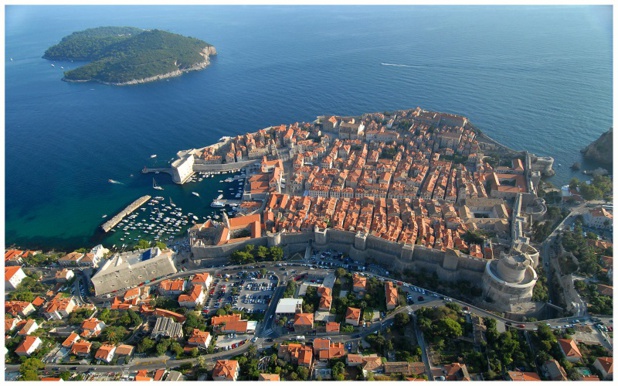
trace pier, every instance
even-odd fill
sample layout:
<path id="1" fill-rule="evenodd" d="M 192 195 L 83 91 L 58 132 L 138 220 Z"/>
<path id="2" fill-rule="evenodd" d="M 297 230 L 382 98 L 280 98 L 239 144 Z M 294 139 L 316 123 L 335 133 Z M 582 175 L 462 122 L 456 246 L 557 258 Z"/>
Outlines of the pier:
<path id="1" fill-rule="evenodd" d="M 149 200 L 151 199 L 151 195 L 145 195 L 136 200 L 132 203 L 127 206 L 127 207 L 105 223 L 101 225 L 102 229 L 106 232 L 108 232 L 128 215 L 137 209 Z"/>

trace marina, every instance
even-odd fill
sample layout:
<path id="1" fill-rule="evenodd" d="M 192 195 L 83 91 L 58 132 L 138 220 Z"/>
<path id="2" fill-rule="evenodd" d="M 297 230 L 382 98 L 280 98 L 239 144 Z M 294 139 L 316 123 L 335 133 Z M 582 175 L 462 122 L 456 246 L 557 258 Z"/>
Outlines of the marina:
<path id="1" fill-rule="evenodd" d="M 166 196 L 155 196 L 147 199 L 135 213 L 126 212 L 120 220 L 105 228 L 109 229 L 108 241 L 114 250 L 121 250 L 141 240 L 158 241 L 168 243 L 183 236 L 190 227 L 208 220 L 216 221 L 221 219 L 224 212 L 230 217 L 234 217 L 237 209 L 242 201 L 243 187 L 246 176 L 245 171 L 236 169 L 225 172 L 195 172 L 184 184 L 192 186 L 188 189 L 179 188 L 165 189 Z M 153 177 L 151 187 L 157 190 L 164 190 Z M 182 196 L 177 196 L 176 189 L 182 192 Z M 182 207 L 190 208 L 184 211 Z M 174 203 L 176 199 L 180 204 Z"/>

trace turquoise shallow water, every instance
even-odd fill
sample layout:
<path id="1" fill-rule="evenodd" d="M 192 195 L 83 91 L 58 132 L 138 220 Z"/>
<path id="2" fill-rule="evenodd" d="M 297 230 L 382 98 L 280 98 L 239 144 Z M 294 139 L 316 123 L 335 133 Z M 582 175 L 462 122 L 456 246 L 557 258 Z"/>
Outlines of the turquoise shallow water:
<path id="1" fill-rule="evenodd" d="M 69 249 L 104 241 L 97 232 L 103 214 L 112 215 L 143 194 L 160 193 L 152 189 L 152 176 L 138 173 L 144 165 L 165 164 L 178 150 L 210 144 L 224 135 L 234 135 L 272 125 L 313 120 L 318 114 L 353 114 L 415 107 L 464 114 L 493 138 L 509 146 L 556 158 L 555 184 L 565 184 L 574 174 L 567 167 L 580 159 L 579 149 L 612 126 L 612 24 L 610 7 L 321 7 L 19 6 L 6 7 L 6 243 L 30 247 Z M 45 49 L 73 31 L 103 25 L 130 25 L 145 28 L 159 28 L 203 39 L 215 45 L 219 55 L 206 70 L 161 82 L 129 87 L 113 87 L 94 84 L 71 84 L 60 81 L 62 68 L 74 68 L 78 64 L 56 62 L 54 67 L 41 57 Z M 192 186 L 175 186 L 168 175 L 158 175 L 156 181 L 166 189 L 162 195 L 201 217 L 211 212 L 208 205 L 221 185 L 215 178 Z M 110 177 L 125 185 L 108 184 Z M 200 190 L 199 199 L 190 192 Z"/>

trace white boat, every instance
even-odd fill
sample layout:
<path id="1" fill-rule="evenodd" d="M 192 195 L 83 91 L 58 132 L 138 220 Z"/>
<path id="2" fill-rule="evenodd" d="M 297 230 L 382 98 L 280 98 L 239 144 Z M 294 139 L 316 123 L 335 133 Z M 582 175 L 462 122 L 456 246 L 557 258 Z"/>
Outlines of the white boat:
<path id="1" fill-rule="evenodd" d="M 102 216 L 102 218 L 106 218 L 108 216 L 106 214 Z"/>
<path id="2" fill-rule="evenodd" d="M 56 66 L 52 63 L 51 66 L 54 67 Z"/>
<path id="3" fill-rule="evenodd" d="M 223 193 L 223 190 L 218 190 L 218 193 Z"/>
<path id="4" fill-rule="evenodd" d="M 200 220 L 199 219 L 197 216 L 193 215 L 192 218 L 196 221 Z"/>
<path id="5" fill-rule="evenodd" d="M 153 188 L 156 190 L 165 190 L 162 187 L 157 185 L 155 180 L 153 177 Z"/>
<path id="6" fill-rule="evenodd" d="M 108 182 L 114 184 L 121 184 L 121 182 L 111 179 L 108 179 Z"/>
<path id="7" fill-rule="evenodd" d="M 214 200 L 211 204 L 210 206 L 214 208 L 222 208 L 226 205 L 224 203 L 220 201 Z"/>
<path id="8" fill-rule="evenodd" d="M 199 193 L 195 192 L 192 192 L 192 194 L 198 197 L 200 196 Z"/>
<path id="9" fill-rule="evenodd" d="M 154 154 L 149 157 L 151 158 L 156 158 L 157 156 L 158 155 Z"/>

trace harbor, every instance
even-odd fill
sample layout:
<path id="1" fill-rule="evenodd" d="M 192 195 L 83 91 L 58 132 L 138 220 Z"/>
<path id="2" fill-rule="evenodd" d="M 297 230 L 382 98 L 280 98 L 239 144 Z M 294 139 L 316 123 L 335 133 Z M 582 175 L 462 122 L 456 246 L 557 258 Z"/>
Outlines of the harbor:
<path id="1" fill-rule="evenodd" d="M 222 221 L 224 212 L 228 217 L 234 217 L 243 200 L 246 175 L 246 170 L 233 169 L 226 172 L 215 171 L 207 172 L 194 172 L 181 187 L 176 184 L 170 184 L 166 176 L 160 175 L 153 179 L 150 188 L 159 191 L 151 196 L 144 196 L 101 226 L 107 234 L 106 238 L 112 250 L 123 250 L 141 240 L 169 243 L 173 243 L 184 235 L 189 228 L 197 224 L 211 220 L 215 222 Z"/>
<path id="2" fill-rule="evenodd" d="M 112 218 L 104 223 L 101 227 L 106 232 L 108 232 L 120 222 L 128 215 L 140 207 L 149 200 L 151 199 L 151 195 L 145 195 L 136 200 L 127 206 L 127 207 Z"/>

